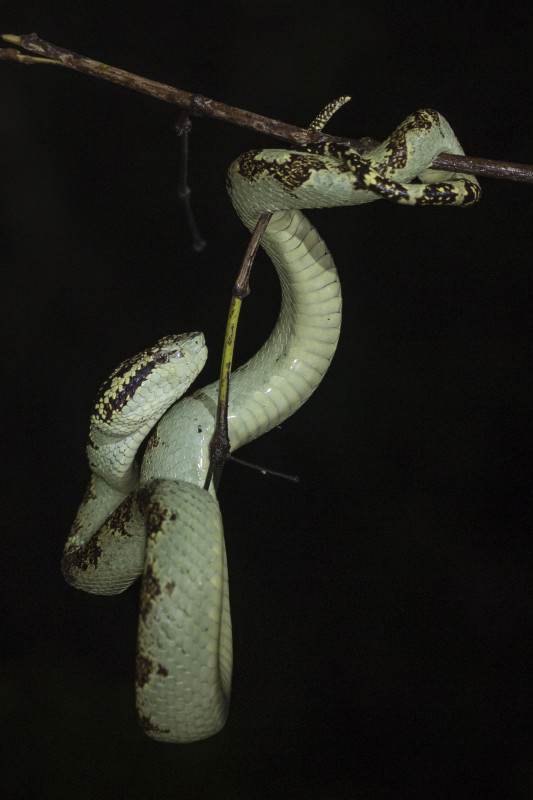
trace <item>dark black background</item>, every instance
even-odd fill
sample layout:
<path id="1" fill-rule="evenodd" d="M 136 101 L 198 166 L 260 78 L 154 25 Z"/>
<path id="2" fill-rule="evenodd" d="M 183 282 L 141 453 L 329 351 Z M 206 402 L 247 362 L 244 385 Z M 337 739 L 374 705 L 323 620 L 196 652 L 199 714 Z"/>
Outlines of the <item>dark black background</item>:
<path id="1" fill-rule="evenodd" d="M 212 740 L 188 746 L 158 744 L 145 738 L 135 722 L 133 691 L 137 587 L 116 598 L 90 597 L 65 586 L 59 571 L 61 549 L 88 477 L 84 453 L 91 399 L 99 383 L 119 361 L 169 332 L 203 329 L 212 353 L 202 382 L 215 378 L 230 287 L 248 238 L 224 192 L 225 170 L 238 153 L 273 141 L 217 121 L 196 121 L 191 138 L 190 181 L 196 215 L 209 244 L 204 254 L 194 254 L 176 197 L 176 109 L 149 98 L 67 70 L 3 62 L 0 67 L 0 144 L 2 268 L 3 570 L 2 730 L 8 761 L 2 779 L 8 797 L 165 798 L 530 798 L 532 794 L 531 589 L 530 270 L 532 187 L 483 179 L 483 202 L 470 210 L 398 208 L 385 203 L 309 214 L 332 249 L 343 280 L 345 316 L 341 344 L 324 384 L 295 417 L 242 452 L 243 457 L 301 476 L 300 486 L 228 467 L 219 493 L 226 528 L 235 641 L 234 693 L 227 727 Z M 35 31 L 56 44 L 166 83 L 304 127 L 331 98 L 348 92 L 354 99 L 329 125 L 332 133 L 383 138 L 412 110 L 433 106 L 448 118 L 469 155 L 531 162 L 531 20 L 524 4 L 284 2 L 234 2 L 26 4 L 0 18 L 3 31 L 21 34 Z M 273 269 L 264 257 L 258 262 L 239 334 L 239 361 L 256 352 L 276 318 L 278 295 Z"/>

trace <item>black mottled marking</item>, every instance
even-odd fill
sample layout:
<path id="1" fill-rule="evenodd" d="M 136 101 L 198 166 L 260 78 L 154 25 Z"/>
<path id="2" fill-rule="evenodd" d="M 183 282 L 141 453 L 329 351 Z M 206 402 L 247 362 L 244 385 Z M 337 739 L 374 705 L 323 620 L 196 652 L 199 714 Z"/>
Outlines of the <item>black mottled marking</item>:
<path id="1" fill-rule="evenodd" d="M 153 672 L 153 662 L 147 657 L 137 652 L 136 661 L 136 681 L 139 687 L 143 687 L 149 680 Z"/>
<path id="2" fill-rule="evenodd" d="M 113 533 L 114 537 L 123 537 L 132 538 L 128 529 L 133 518 L 136 513 L 136 499 L 134 494 L 129 494 L 109 517 L 107 522 L 107 526 Z"/>
<path id="3" fill-rule="evenodd" d="M 405 201 L 410 195 L 407 188 L 401 184 L 386 178 L 375 169 L 371 162 L 353 151 L 348 149 L 345 155 L 346 163 L 357 179 L 357 183 L 358 187 L 371 191 L 376 194 L 385 199 L 397 202 Z"/>
<path id="4" fill-rule="evenodd" d="M 315 144 L 307 145 L 305 149 L 309 152 L 326 156 L 340 161 L 343 169 L 353 177 L 355 189 L 363 189 L 367 188 L 366 184 L 361 180 L 363 174 L 373 169 L 371 162 L 354 149 L 346 145 L 333 142 L 324 142 Z"/>
<path id="5" fill-rule="evenodd" d="M 163 523 L 167 518 L 167 509 L 157 503 L 152 503 L 146 519 L 147 529 L 147 535 L 150 540 L 155 540 L 161 531 Z"/>
<path id="6" fill-rule="evenodd" d="M 66 547 L 61 562 L 61 571 L 64 578 L 70 585 L 76 585 L 77 577 L 79 572 L 85 572 L 90 567 L 97 568 L 102 554 L 102 550 L 99 537 L 94 534 L 84 547 Z"/>
<path id="7" fill-rule="evenodd" d="M 409 192 L 407 188 L 398 183 L 384 179 L 383 178 L 380 182 L 369 185 L 366 187 L 383 198 L 393 202 L 398 202 L 407 201 L 409 198 Z"/>
<path id="8" fill-rule="evenodd" d="M 321 160 L 305 153 L 289 153 L 284 161 L 268 161 L 260 157 L 261 150 L 251 150 L 244 154 L 238 159 L 239 171 L 243 178 L 252 183 L 259 179 L 270 176 L 280 184 L 284 191 L 290 194 L 298 190 L 310 177 L 312 172 L 323 170 L 324 166 Z"/>
<path id="9" fill-rule="evenodd" d="M 175 521 L 178 517 L 178 512 L 169 510 L 166 506 L 154 499 L 154 494 L 159 484 L 164 483 L 164 479 L 155 479 L 137 491 L 137 498 L 141 512 L 145 515 L 147 531 L 147 537 L 153 540 L 158 536 L 162 529 L 163 523 L 168 520 Z"/>
<path id="10" fill-rule="evenodd" d="M 162 665 L 158 663 L 158 665 L 157 674 L 163 677 L 167 677 L 169 673 L 167 669 Z"/>
<path id="11" fill-rule="evenodd" d="M 415 201 L 419 205 L 450 205 L 456 203 L 458 198 L 458 192 L 452 183 L 442 183 L 440 184 L 428 184 L 424 189 L 420 197 Z"/>
<path id="12" fill-rule="evenodd" d="M 408 189 L 401 184 L 387 178 L 376 169 L 372 162 L 348 146 L 335 143 L 323 143 L 318 146 L 322 153 L 343 161 L 347 168 L 354 177 L 354 188 L 371 191 L 385 199 L 396 202 L 406 201 L 409 195 Z M 315 145 L 311 146 L 316 149 Z"/>
<path id="13" fill-rule="evenodd" d="M 437 111 L 430 109 L 419 109 L 408 117 L 395 130 L 389 138 L 388 146 L 387 150 L 388 154 L 387 161 L 381 165 L 383 168 L 395 170 L 405 167 L 408 159 L 407 150 L 407 137 L 411 132 L 416 131 L 429 130 L 431 127 L 439 125 L 440 116 Z"/>
<path id="14" fill-rule="evenodd" d="M 160 482 L 157 478 L 137 491 L 137 498 L 141 512 L 145 515 L 147 527 L 147 534 L 149 538 L 154 539 L 160 533 L 163 523 L 167 517 L 167 510 L 164 506 L 153 500 L 154 491 Z"/>
<path id="15" fill-rule="evenodd" d="M 468 180 L 464 180 L 464 199 L 462 205 L 467 206 L 477 203 L 480 199 L 482 195 L 481 188 L 476 184 Z"/>
<path id="16" fill-rule="evenodd" d="M 162 593 L 160 582 L 154 573 L 152 566 L 148 564 L 145 569 L 142 581 L 142 586 L 140 600 L 139 615 L 140 619 L 144 621 L 150 612 L 153 606 L 156 597 L 160 596 Z"/>
<path id="17" fill-rule="evenodd" d="M 305 146 L 306 156 L 291 152 L 285 161 L 268 162 L 261 158 L 261 150 L 252 150 L 240 157 L 238 167 L 242 177 L 251 182 L 270 176 L 280 183 L 288 193 L 295 191 L 308 180 L 312 171 L 325 169 L 321 160 L 312 157 L 317 155 L 328 156 L 340 161 L 339 169 L 348 172 L 352 177 L 354 188 L 371 191 L 388 201 L 421 205 L 470 205 L 479 199 L 480 191 L 475 183 L 466 180 L 461 190 L 450 184 L 428 184 L 422 193 L 414 198 L 407 186 L 385 177 L 385 173 L 396 171 L 406 165 L 408 158 L 407 137 L 414 132 L 420 132 L 436 127 L 440 130 L 440 114 L 432 109 L 421 109 L 410 115 L 393 133 L 388 141 L 385 155 L 377 166 L 371 161 L 349 146 L 332 142 L 315 143 Z"/>
<path id="18" fill-rule="evenodd" d="M 306 146 L 309 151 L 331 156 L 344 162 L 356 178 L 355 187 L 369 190 L 389 201 L 408 203 L 410 196 L 409 188 L 386 177 L 381 170 L 397 170 L 407 164 L 407 136 L 414 131 L 428 130 L 440 124 L 440 114 L 432 109 L 422 109 L 412 114 L 395 130 L 389 139 L 387 150 L 388 154 L 387 159 L 380 162 L 378 170 L 370 160 L 348 146 L 336 143 L 323 143 Z M 440 184 L 428 184 L 420 196 L 413 201 L 418 205 L 471 205 L 479 200 L 481 193 L 479 187 L 471 181 L 465 180 L 461 188 L 456 185 L 446 183 Z"/>
<path id="19" fill-rule="evenodd" d="M 157 435 L 153 434 L 149 439 L 146 445 L 145 453 L 146 452 L 153 449 L 154 449 L 158 447 L 161 441 Z"/>
<path id="20" fill-rule="evenodd" d="M 116 411 L 121 409 L 156 368 L 162 364 L 168 363 L 171 358 L 176 355 L 180 356 L 180 350 L 177 341 L 178 337 L 169 336 L 161 339 L 152 347 L 122 362 L 103 383 L 99 389 L 93 412 L 96 417 L 105 421 L 112 417 Z M 115 390 L 116 384 L 129 375 L 120 391 Z M 169 350 L 168 346 L 175 344 L 175 349 Z"/>
<path id="21" fill-rule="evenodd" d="M 94 415 L 103 420 L 108 420 L 113 417 L 116 411 L 121 409 L 125 405 L 127 401 L 133 397 L 138 388 L 142 385 L 157 366 L 156 360 L 152 359 L 137 369 L 129 378 L 120 391 L 116 391 L 111 387 L 115 380 L 131 370 L 132 365 L 130 364 L 119 371 L 110 376 L 100 389 L 98 399 L 95 403 L 94 410 Z"/>
<path id="22" fill-rule="evenodd" d="M 81 527 L 81 522 L 80 520 L 83 516 L 83 512 L 86 506 L 96 500 L 95 483 L 95 478 L 92 474 L 90 480 L 85 490 L 79 510 L 70 532 L 70 538 L 78 533 Z"/>
<path id="23" fill-rule="evenodd" d="M 429 184 L 425 187 L 421 196 L 416 200 L 416 204 L 421 205 L 450 205 L 459 204 L 465 206 L 471 205 L 479 200 L 481 192 L 478 186 L 470 181 L 464 180 L 459 185 L 451 183 Z"/>
<path id="24" fill-rule="evenodd" d="M 170 733 L 170 729 L 163 729 L 157 726 L 150 721 L 149 718 L 139 713 L 138 714 L 138 720 L 142 730 L 149 735 L 151 733 L 167 734 Z"/>
<path id="25" fill-rule="evenodd" d="M 107 520 L 93 535 L 82 548 L 76 545 L 65 548 L 61 566 L 62 572 L 68 583 L 76 585 L 76 573 L 87 571 L 91 567 L 97 570 L 102 553 L 102 537 L 111 533 L 115 538 L 122 537 L 132 538 L 128 528 L 135 512 L 135 495 L 128 495 L 112 513 Z M 95 499 L 94 486 L 94 479 L 91 480 L 86 490 L 81 507 Z M 70 537 L 76 536 L 81 526 L 77 517 L 71 529 Z"/>
<path id="26" fill-rule="evenodd" d="M 322 152 L 343 160 L 356 178 L 356 186 L 373 192 L 384 199 L 394 202 L 407 203 L 411 194 L 408 186 L 387 178 L 376 169 L 370 160 L 365 158 L 352 149 L 335 143 L 325 143 L 318 146 Z M 460 191 L 457 183 L 427 184 L 422 193 L 414 202 L 417 205 L 471 205 L 479 200 L 481 192 L 477 184 L 464 179 Z M 417 112 L 408 119 L 408 124 L 403 126 L 404 132 L 412 128 L 431 127 L 438 119 L 438 113 L 428 110 Z"/>

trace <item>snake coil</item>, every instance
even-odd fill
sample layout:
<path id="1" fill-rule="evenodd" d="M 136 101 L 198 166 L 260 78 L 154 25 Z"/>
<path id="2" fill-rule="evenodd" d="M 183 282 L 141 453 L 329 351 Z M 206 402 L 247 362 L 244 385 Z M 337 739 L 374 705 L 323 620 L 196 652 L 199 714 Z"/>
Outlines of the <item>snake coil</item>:
<path id="1" fill-rule="evenodd" d="M 66 581 L 90 593 L 109 594 L 121 592 L 142 574 L 136 677 L 138 717 L 145 732 L 156 740 L 189 743 L 212 735 L 223 727 L 228 711 L 232 665 L 232 642 L 226 557 L 221 517 L 214 489 L 204 490 L 219 387 L 215 382 L 176 402 L 202 369 L 208 353 L 201 333 L 163 338 L 153 347 L 122 363 L 101 387 L 93 412 L 87 450 L 92 476 L 64 549 L 62 568 Z M 481 194 L 474 176 L 438 172 L 429 168 L 438 152 L 464 153 L 447 121 L 435 111 L 423 110 L 408 117 L 383 144 L 364 157 L 347 147 L 331 144 L 310 146 L 305 152 L 279 149 L 247 152 L 228 169 L 227 188 L 236 211 L 248 229 L 253 230 L 260 213 L 274 212 L 261 242 L 278 272 L 282 293 L 281 311 L 270 337 L 254 357 L 232 375 L 228 422 L 232 451 L 282 423 L 305 402 L 323 379 L 336 349 L 341 323 L 341 292 L 337 272 L 327 246 L 300 209 L 363 204 L 381 198 L 408 205 L 471 205 Z M 138 449 L 154 425 L 140 466 L 134 459 Z"/>

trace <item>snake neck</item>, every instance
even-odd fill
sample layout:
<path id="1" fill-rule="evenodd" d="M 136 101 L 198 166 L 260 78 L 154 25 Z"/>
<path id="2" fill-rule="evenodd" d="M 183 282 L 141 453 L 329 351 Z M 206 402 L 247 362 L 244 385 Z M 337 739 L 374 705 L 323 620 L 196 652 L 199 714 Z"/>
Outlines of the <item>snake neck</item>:
<path id="1" fill-rule="evenodd" d="M 275 266 L 281 285 L 281 309 L 273 331 L 258 353 L 231 376 L 228 422 L 230 444 L 233 451 L 280 424 L 307 400 L 321 381 L 330 364 L 336 348 L 340 330 L 342 306 L 340 284 L 334 262 L 324 241 L 300 210 L 291 210 L 274 213 L 261 243 Z M 186 480 L 203 486 L 209 463 L 209 445 L 213 435 L 218 392 L 218 381 L 181 400 L 166 413 L 149 441 L 142 464 L 141 484 L 156 477 Z"/>
<path id="2" fill-rule="evenodd" d="M 125 495 L 134 490 L 138 486 L 139 467 L 135 459 L 138 449 L 157 420 L 150 419 L 134 434 L 121 437 L 112 435 L 94 426 L 91 426 L 87 448 L 87 455 L 91 472 L 107 483 L 112 489 Z"/>

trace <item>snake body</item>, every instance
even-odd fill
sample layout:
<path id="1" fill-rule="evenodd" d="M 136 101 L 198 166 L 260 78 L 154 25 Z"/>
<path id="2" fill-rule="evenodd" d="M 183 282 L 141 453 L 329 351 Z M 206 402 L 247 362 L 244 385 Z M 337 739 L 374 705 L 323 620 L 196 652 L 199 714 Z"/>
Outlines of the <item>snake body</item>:
<path id="1" fill-rule="evenodd" d="M 136 678 L 138 715 L 145 733 L 159 741 L 190 742 L 215 734 L 224 724 L 228 711 L 232 665 L 232 644 L 226 557 L 221 517 L 214 489 L 204 490 L 218 395 L 217 381 L 176 402 L 203 366 L 207 351 L 201 334 L 168 337 L 119 366 L 102 387 L 93 412 L 88 449 L 92 477 L 65 547 L 62 568 L 68 582 L 89 592 L 111 594 L 122 591 L 141 573 L 142 579 Z M 331 144 L 312 146 L 305 152 L 279 149 L 247 152 L 229 168 L 227 185 L 235 210 L 250 231 L 262 212 L 274 212 L 261 242 L 278 272 L 282 293 L 281 311 L 272 333 L 258 353 L 232 375 L 228 419 L 231 450 L 235 450 L 284 421 L 305 402 L 323 379 L 336 349 L 341 324 L 341 292 L 337 272 L 327 246 L 300 209 L 362 204 L 383 197 L 404 204 L 468 205 L 479 198 L 479 187 L 474 176 L 436 172 L 428 169 L 438 152 L 464 153 L 448 123 L 435 111 L 419 111 L 407 118 L 383 144 L 364 157 L 349 148 Z M 138 446 L 159 418 L 158 424 L 148 440 L 140 469 L 134 459 Z"/>

